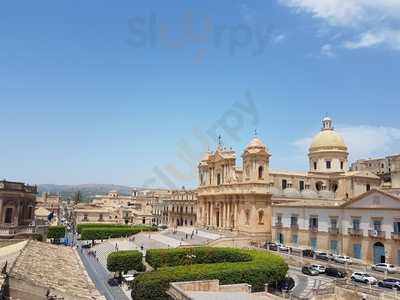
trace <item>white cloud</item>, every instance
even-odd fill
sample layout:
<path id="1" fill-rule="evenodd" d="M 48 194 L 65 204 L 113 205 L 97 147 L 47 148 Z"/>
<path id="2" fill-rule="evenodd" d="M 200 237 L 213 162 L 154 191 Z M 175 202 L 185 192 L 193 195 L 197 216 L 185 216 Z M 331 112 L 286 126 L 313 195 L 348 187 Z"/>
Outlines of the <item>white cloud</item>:
<path id="1" fill-rule="evenodd" d="M 360 35 L 357 40 L 353 41 L 348 41 L 344 42 L 344 47 L 351 49 L 368 48 L 384 45 L 392 49 L 396 50 L 400 50 L 400 30 L 397 31 L 393 30 L 380 30 L 382 31 L 370 32 L 366 32 Z"/>
<path id="2" fill-rule="evenodd" d="M 332 28 L 346 30 L 350 31 L 351 36 L 355 34 L 356 38 L 344 42 L 344 47 L 348 49 L 353 49 L 366 48 L 380 46 L 386 46 L 391 49 L 400 50 L 400 30 L 399 26 L 400 16 L 400 0 L 277 0 L 282 4 L 293 9 L 297 12 L 310 14 L 314 18 L 323 21 L 320 27 L 329 26 Z"/>
<path id="3" fill-rule="evenodd" d="M 326 44 L 321 47 L 321 53 L 325 56 L 332 57 L 334 56 L 333 49 L 332 45 L 330 44 Z"/>
<path id="4" fill-rule="evenodd" d="M 350 161 L 354 161 L 358 159 L 363 159 L 375 157 L 382 157 L 391 154 L 400 153 L 400 128 L 366 126 L 363 125 L 359 126 L 340 126 L 336 129 L 343 137 L 348 147 L 350 156 Z M 297 150 L 297 154 L 306 156 L 313 137 L 307 137 L 298 140 L 293 143 L 294 146 Z"/>
<path id="5" fill-rule="evenodd" d="M 271 41 L 272 44 L 278 44 L 284 41 L 286 37 L 284 34 L 279 34 L 275 36 L 274 36 Z"/>
<path id="6" fill-rule="evenodd" d="M 336 26 L 355 26 L 360 25 L 363 23 L 385 19 L 398 18 L 400 17 L 400 1 L 396 0 L 280 0 L 281 3 L 287 6 L 295 9 L 300 12 L 305 12 L 311 14 L 313 17 L 325 20 L 330 24 Z"/>

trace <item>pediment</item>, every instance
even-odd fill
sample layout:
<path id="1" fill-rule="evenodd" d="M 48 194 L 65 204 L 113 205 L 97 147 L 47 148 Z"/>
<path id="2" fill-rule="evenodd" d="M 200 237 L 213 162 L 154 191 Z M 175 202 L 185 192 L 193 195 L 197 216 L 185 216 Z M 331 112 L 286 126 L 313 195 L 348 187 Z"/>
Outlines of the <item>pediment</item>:
<path id="1" fill-rule="evenodd" d="M 344 204 L 343 207 L 348 208 L 358 208 L 363 209 L 361 208 L 378 209 L 400 209 L 400 199 L 393 195 L 377 190 L 373 190 L 366 193 Z"/>

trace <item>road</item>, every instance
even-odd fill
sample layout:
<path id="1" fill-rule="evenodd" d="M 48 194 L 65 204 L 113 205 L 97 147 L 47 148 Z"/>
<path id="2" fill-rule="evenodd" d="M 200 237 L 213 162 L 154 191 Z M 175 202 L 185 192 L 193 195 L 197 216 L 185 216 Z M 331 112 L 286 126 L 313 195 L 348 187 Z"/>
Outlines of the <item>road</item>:
<path id="1" fill-rule="evenodd" d="M 296 284 L 294 288 L 291 293 L 293 295 L 299 298 L 307 299 L 312 297 L 313 289 L 319 289 L 330 286 L 334 285 L 334 278 L 328 277 L 323 275 L 315 276 L 308 276 L 303 274 L 299 268 L 290 267 L 288 274 L 289 277 L 293 278 Z"/>
<path id="2" fill-rule="evenodd" d="M 296 283 L 295 287 L 292 291 L 293 295 L 303 299 L 311 298 L 312 293 L 313 289 L 318 289 L 325 288 L 330 286 L 335 285 L 335 278 L 327 276 L 323 274 L 316 276 L 312 276 L 304 275 L 299 268 L 290 267 L 288 272 L 288 276 L 294 279 L 295 283 Z M 383 293 L 394 296 L 398 294 L 391 289 L 378 287 L 376 284 L 372 286 L 362 283 L 351 281 L 349 278 L 347 281 L 348 286 L 353 287 L 358 287 L 366 290 L 364 292 L 370 291 L 379 293 Z"/>
<path id="3" fill-rule="evenodd" d="M 129 299 L 124 292 L 121 287 L 118 286 L 114 287 L 110 286 L 107 281 L 111 277 L 109 272 L 95 259 L 93 257 L 89 257 L 83 250 L 82 252 L 78 250 L 79 255 L 86 270 L 91 279 L 95 285 L 95 286 L 100 293 L 105 296 L 107 300 L 129 300 Z M 78 245 L 80 249 L 80 243 L 81 242 L 77 241 Z M 68 238 L 72 238 L 72 234 L 68 234 L 71 236 Z"/>

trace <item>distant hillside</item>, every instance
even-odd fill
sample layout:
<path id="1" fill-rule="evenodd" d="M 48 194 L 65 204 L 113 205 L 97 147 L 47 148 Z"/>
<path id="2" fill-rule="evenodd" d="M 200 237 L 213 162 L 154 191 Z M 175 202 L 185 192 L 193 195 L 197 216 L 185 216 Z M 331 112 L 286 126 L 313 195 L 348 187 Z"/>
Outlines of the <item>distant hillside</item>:
<path id="1" fill-rule="evenodd" d="M 38 190 L 39 194 L 46 192 L 54 194 L 60 194 L 66 200 L 71 199 L 76 192 L 80 191 L 84 201 L 88 201 L 96 195 L 106 194 L 111 191 L 114 190 L 118 191 L 121 195 L 131 195 L 134 189 L 133 187 L 109 184 L 93 184 L 71 185 L 61 185 L 47 184 L 38 185 Z"/>

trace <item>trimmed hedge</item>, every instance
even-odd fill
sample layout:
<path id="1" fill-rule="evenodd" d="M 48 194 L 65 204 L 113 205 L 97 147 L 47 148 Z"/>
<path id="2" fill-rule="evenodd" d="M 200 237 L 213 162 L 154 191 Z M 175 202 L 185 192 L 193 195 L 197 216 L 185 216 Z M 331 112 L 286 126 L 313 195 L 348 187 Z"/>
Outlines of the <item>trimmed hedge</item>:
<path id="1" fill-rule="evenodd" d="M 127 273 L 129 271 L 135 270 L 139 272 L 145 271 L 145 267 L 142 261 L 143 255 L 141 252 L 134 250 L 130 251 L 120 251 L 111 253 L 107 258 L 107 269 L 111 272 Z"/>
<path id="2" fill-rule="evenodd" d="M 264 290 L 264 283 L 273 284 L 284 279 L 288 270 L 288 266 L 281 257 L 268 252 L 252 250 L 247 250 L 228 248 L 217 248 L 202 247 L 198 248 L 189 248 L 166 250 L 149 250 L 145 259 L 155 264 L 159 269 L 155 271 L 139 275 L 132 285 L 132 300 L 166 300 L 170 297 L 165 293 L 171 282 L 206 280 L 218 279 L 222 285 L 231 284 L 247 283 L 252 285 L 253 291 L 255 292 Z M 204 262 L 199 264 L 191 264 L 195 261 Z M 184 259 L 184 257 L 194 257 L 191 259 Z M 207 263 L 212 261 L 216 263 Z"/>
<path id="3" fill-rule="evenodd" d="M 63 226 L 50 226 L 48 227 L 48 231 L 47 238 L 50 239 L 60 239 L 65 237 L 65 227 Z"/>
<path id="4" fill-rule="evenodd" d="M 155 228 L 147 225 L 127 225 L 123 224 L 97 223 L 86 223 L 84 224 L 78 224 L 77 227 L 77 231 L 80 235 L 82 231 L 82 230 L 88 228 L 133 228 L 131 227 L 147 229 L 152 230 L 156 230 Z M 153 229 L 148 229 L 151 228 Z"/>
<path id="5" fill-rule="evenodd" d="M 147 227 L 141 226 L 123 226 L 117 227 L 95 227 L 83 228 L 81 232 L 81 240 L 102 240 L 110 238 L 114 238 L 125 237 L 129 236 L 145 231 L 154 231 L 154 227 L 145 226 Z"/>
<path id="6" fill-rule="evenodd" d="M 234 249 L 228 248 L 218 248 L 217 252 L 215 248 L 207 247 L 200 247 L 198 248 L 179 248 L 170 250 L 168 249 L 158 249 L 148 250 L 146 256 L 146 260 L 153 268 L 157 269 L 161 267 L 195 264 L 209 264 L 213 263 L 236 262 L 252 261 L 252 258 L 249 254 L 242 251 L 231 251 Z"/>

